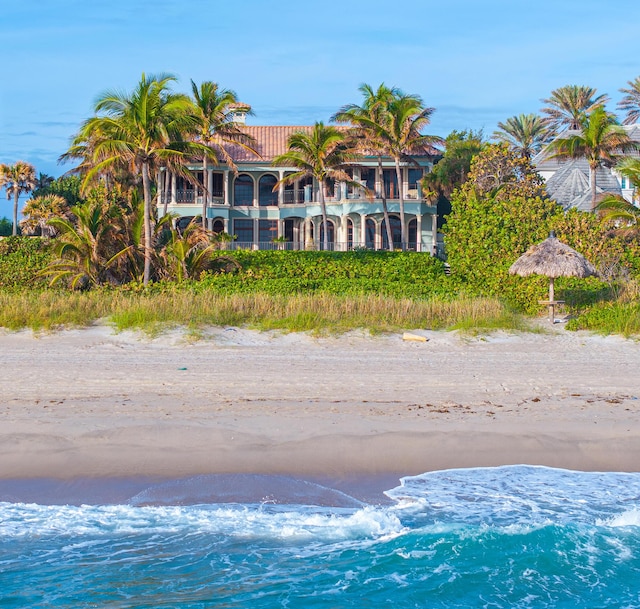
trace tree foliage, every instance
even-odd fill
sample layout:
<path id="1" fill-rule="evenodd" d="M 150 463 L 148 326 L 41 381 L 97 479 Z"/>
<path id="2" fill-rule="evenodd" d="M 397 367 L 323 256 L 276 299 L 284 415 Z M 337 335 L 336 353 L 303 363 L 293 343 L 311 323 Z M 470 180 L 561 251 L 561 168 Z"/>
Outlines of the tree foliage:
<path id="1" fill-rule="evenodd" d="M 580 128 L 582 117 L 592 111 L 597 107 L 603 107 L 609 99 L 605 94 L 597 95 L 597 91 L 594 87 L 575 85 L 566 85 L 552 91 L 550 97 L 542 100 L 546 105 L 542 110 L 550 132 L 555 133 L 567 129 L 575 130 Z"/>
<path id="2" fill-rule="evenodd" d="M 455 131 L 451 132 L 445 140 L 445 152 L 441 159 L 436 163 L 431 172 L 424 175 L 422 182 L 422 188 L 425 196 L 437 205 L 438 213 L 438 228 L 442 227 L 444 218 L 451 212 L 450 198 L 455 189 L 461 186 L 467 179 L 473 158 L 483 149 L 483 137 L 482 132 L 475 132 L 470 130 L 461 132 Z"/>
<path id="3" fill-rule="evenodd" d="M 539 287 L 537 280 L 522 283 L 521 278 L 510 276 L 508 270 L 512 263 L 533 244 L 547 237 L 553 222 L 562 212 L 558 205 L 546 197 L 541 178 L 533 169 L 528 159 L 518 155 L 505 144 L 490 144 L 475 158 L 467 182 L 454 192 L 451 202 L 452 210 L 444 227 L 446 251 L 453 278 L 461 288 L 475 294 L 504 297 L 513 304 L 529 308 Z"/>
<path id="4" fill-rule="evenodd" d="M 506 143 L 516 151 L 517 153 L 530 158 L 540 151 L 542 147 L 549 139 L 550 134 L 544 119 L 535 114 L 521 114 L 518 116 L 511 117 L 504 122 L 498 122 L 498 130 L 494 131 L 493 138 L 498 141 Z"/>
<path id="5" fill-rule="evenodd" d="M 619 102 L 618 104 L 618 108 L 626 113 L 623 123 L 624 125 L 636 123 L 640 118 L 640 76 L 628 82 L 629 88 L 621 88 L 620 91 L 625 94 Z"/>
<path id="6" fill-rule="evenodd" d="M 24 161 L 18 161 L 12 165 L 0 164 L 0 188 L 4 187 L 6 191 L 7 199 L 13 198 L 13 220 L 12 235 L 16 237 L 18 229 L 18 203 L 20 195 L 31 192 L 35 188 L 36 182 L 35 168 L 31 164 Z"/>

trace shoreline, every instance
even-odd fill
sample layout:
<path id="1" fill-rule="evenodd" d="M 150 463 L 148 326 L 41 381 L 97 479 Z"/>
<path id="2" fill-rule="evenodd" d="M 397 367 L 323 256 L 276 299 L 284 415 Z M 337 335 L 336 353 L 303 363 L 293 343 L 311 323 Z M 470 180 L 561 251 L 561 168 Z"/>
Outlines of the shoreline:
<path id="1" fill-rule="evenodd" d="M 132 333 L 114 334 L 109 328 L 99 327 L 35 336 L 30 332 L 0 333 L 0 386 L 5 388 L 0 407 L 0 489 L 21 481 L 51 479 L 67 485 L 74 480 L 172 479 L 215 474 L 285 475 L 300 479 L 344 481 L 366 480 L 373 493 L 393 478 L 452 468 L 526 464 L 586 471 L 640 471 L 640 344 L 631 340 L 551 329 L 549 334 L 495 334 L 474 339 L 447 332 L 418 331 L 427 342 L 402 341 L 402 334 L 371 337 L 361 331 L 330 338 L 313 338 L 303 334 L 260 333 L 239 328 L 212 328 L 204 340 L 190 343 L 179 330 L 151 340 Z"/>

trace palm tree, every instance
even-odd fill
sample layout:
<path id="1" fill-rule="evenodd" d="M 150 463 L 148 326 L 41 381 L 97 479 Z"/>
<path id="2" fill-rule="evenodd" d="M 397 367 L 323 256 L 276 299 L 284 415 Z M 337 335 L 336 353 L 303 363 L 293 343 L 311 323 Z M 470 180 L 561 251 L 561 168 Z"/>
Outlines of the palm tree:
<path id="1" fill-rule="evenodd" d="M 360 148 L 377 154 L 379 176 L 383 176 L 382 161 L 382 156 L 385 152 L 384 142 L 380 135 L 381 131 L 386 124 L 388 107 L 394 97 L 401 95 L 400 90 L 394 87 L 390 88 L 382 83 L 376 91 L 367 83 L 360 85 L 359 90 L 363 96 L 362 107 L 355 104 L 349 104 L 342 107 L 331 119 L 339 122 L 350 123 L 353 129 L 353 135 Z M 386 196 L 386 191 L 383 187 L 380 193 L 389 249 L 393 249 L 393 240 Z"/>
<path id="2" fill-rule="evenodd" d="M 48 194 L 35 197 L 27 201 L 22 212 L 24 219 L 20 221 L 20 226 L 24 233 L 30 235 L 39 234 L 44 237 L 54 237 L 57 233 L 56 229 L 49 225 L 49 220 L 56 218 L 63 218 L 68 216 L 70 211 L 67 201 L 59 195 L 53 194 Z"/>
<path id="3" fill-rule="evenodd" d="M 591 208 L 595 212 L 597 202 L 596 181 L 596 171 L 603 164 L 613 164 L 619 154 L 634 147 L 633 143 L 625 131 L 618 123 L 614 115 L 608 112 L 601 106 L 596 106 L 591 112 L 583 117 L 580 126 L 580 132 L 571 134 L 566 137 L 555 139 L 548 147 L 552 157 L 563 158 L 584 158 L 588 161 L 590 170 Z"/>
<path id="4" fill-rule="evenodd" d="M 193 98 L 193 113 L 196 118 L 196 127 L 195 134 L 199 141 L 214 151 L 213 155 L 203 155 L 203 167 L 205 178 L 207 174 L 209 158 L 216 165 L 220 156 L 235 173 L 236 167 L 231 156 L 226 149 L 225 144 L 233 144 L 238 145 L 258 155 L 251 146 L 254 142 L 253 138 L 242 131 L 234 121 L 234 112 L 238 105 L 238 100 L 235 92 L 227 89 L 220 89 L 217 83 L 209 81 L 202 82 L 199 87 L 192 79 L 191 83 Z M 206 229 L 206 218 L 207 208 L 211 195 L 206 185 L 204 191 L 202 214 L 202 226 Z"/>
<path id="5" fill-rule="evenodd" d="M 31 164 L 24 161 L 18 161 L 13 165 L 0 164 L 0 187 L 6 188 L 7 200 L 13 198 L 14 203 L 13 210 L 13 221 L 12 236 L 17 235 L 18 219 L 18 202 L 20 194 L 29 193 L 34 189 L 36 184 L 35 168 Z"/>
<path id="6" fill-rule="evenodd" d="M 41 190 L 46 188 L 54 182 L 55 178 L 52 176 L 42 172 L 39 172 L 37 177 L 36 182 L 35 190 Z"/>
<path id="7" fill-rule="evenodd" d="M 193 133 L 195 126 L 195 118 L 191 112 L 192 103 L 188 96 L 169 92 L 169 85 L 177 79 L 171 75 L 147 76 L 143 73 L 140 81 L 132 93 L 107 92 L 98 99 L 95 106 L 96 116 L 85 121 L 74 141 L 70 153 L 78 146 L 85 155 L 85 185 L 102 172 L 126 163 L 132 173 L 141 175 L 144 201 L 144 285 L 150 280 L 153 249 L 152 238 L 152 177 L 161 163 L 186 164 L 185 160 L 198 156 L 213 156 L 213 151 L 203 144 L 185 140 L 185 135 Z"/>
<path id="8" fill-rule="evenodd" d="M 193 220 L 186 228 L 180 231 L 173 227 L 168 230 L 168 238 L 160 254 L 164 262 L 162 266 L 164 276 L 169 279 L 180 281 L 187 279 L 199 279 L 203 273 L 213 267 L 213 254 L 218 245 L 211 241 L 208 232 Z"/>
<path id="9" fill-rule="evenodd" d="M 539 115 L 533 114 L 522 114 L 507 119 L 504 123 L 498 122 L 498 130 L 494 131 L 493 138 L 498 141 L 507 143 L 515 151 L 529 159 L 539 151 L 549 138 L 549 133 L 546 122 Z"/>
<path id="10" fill-rule="evenodd" d="M 567 85 L 552 91 L 550 97 L 541 101 L 549 106 L 542 108 L 542 112 L 547 115 L 546 121 L 550 133 L 556 133 L 565 128 L 576 130 L 580 129 L 583 115 L 589 113 L 599 106 L 604 106 L 609 98 L 604 94 L 596 96 L 597 90 L 589 86 Z"/>
<path id="11" fill-rule="evenodd" d="M 618 195 L 610 195 L 601 199 L 598 204 L 597 209 L 600 213 L 603 220 L 613 222 L 620 227 L 619 230 L 626 233 L 637 235 L 640 231 L 640 208 Z M 627 157 L 618 163 L 616 170 L 622 175 L 627 177 L 636 191 L 640 186 L 640 159 Z"/>
<path id="12" fill-rule="evenodd" d="M 636 122 L 640 119 L 640 77 L 638 77 L 632 81 L 628 81 L 629 89 L 621 88 L 620 91 L 626 95 L 617 103 L 619 109 L 626 112 L 626 116 L 622 124 L 632 124 Z"/>
<path id="13" fill-rule="evenodd" d="M 394 159 L 399 193 L 402 249 L 406 249 L 407 239 L 407 229 L 405 220 L 404 199 L 402 176 L 400 162 L 406 160 L 411 161 L 413 153 L 422 152 L 426 149 L 431 150 L 434 145 L 443 143 L 442 138 L 430 135 L 424 135 L 420 132 L 429 122 L 434 109 L 425 107 L 421 98 L 415 95 L 407 95 L 401 93 L 393 97 L 384 113 L 384 120 L 379 132 L 382 144 L 387 155 Z"/>
<path id="14" fill-rule="evenodd" d="M 290 184 L 306 177 L 311 177 L 315 179 L 318 185 L 318 198 L 321 208 L 323 231 L 323 249 L 328 250 L 328 225 L 324 191 L 326 180 L 331 178 L 356 185 L 345 170 L 345 166 L 356 158 L 353 151 L 348 148 L 345 132 L 334 126 L 326 126 L 321 122 L 316 122 L 310 132 L 299 131 L 290 135 L 288 139 L 288 151 L 275 157 L 272 164 L 276 165 L 296 167 L 298 170 L 284 177 L 278 184 Z"/>
<path id="15" fill-rule="evenodd" d="M 41 274 L 52 276 L 51 285 L 62 279 L 69 279 L 72 289 L 89 287 L 108 282 L 117 282 L 117 266 L 127 254 L 130 247 L 122 241 L 122 211 L 119 206 L 97 192 L 85 202 L 74 207 L 74 219 L 66 216 L 48 219 L 48 224 L 60 234 L 53 242 L 53 250 L 57 258 Z"/>

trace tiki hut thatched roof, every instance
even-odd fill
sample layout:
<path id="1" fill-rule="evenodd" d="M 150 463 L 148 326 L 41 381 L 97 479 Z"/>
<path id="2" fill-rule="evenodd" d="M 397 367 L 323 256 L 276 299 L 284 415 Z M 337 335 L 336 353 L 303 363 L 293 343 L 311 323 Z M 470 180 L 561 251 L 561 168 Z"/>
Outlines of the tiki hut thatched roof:
<path id="1" fill-rule="evenodd" d="M 533 246 L 515 261 L 509 270 L 509 274 L 516 274 L 524 277 L 534 274 L 547 276 L 551 278 L 564 277 L 585 277 L 598 274 L 596 269 L 579 253 L 567 245 L 562 243 L 551 233 L 550 237 L 538 244 Z"/>

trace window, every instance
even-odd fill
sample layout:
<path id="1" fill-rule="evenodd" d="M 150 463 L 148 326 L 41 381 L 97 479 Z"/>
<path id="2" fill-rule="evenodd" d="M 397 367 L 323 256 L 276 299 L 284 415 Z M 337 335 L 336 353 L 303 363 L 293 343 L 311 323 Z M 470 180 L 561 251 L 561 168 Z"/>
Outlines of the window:
<path id="1" fill-rule="evenodd" d="M 376 225 L 373 219 L 368 218 L 366 221 L 366 248 L 375 248 L 375 243 Z"/>
<path id="2" fill-rule="evenodd" d="M 388 199 L 395 199 L 399 198 L 397 179 L 395 169 L 384 169 L 383 171 L 385 194 Z"/>
<path id="3" fill-rule="evenodd" d="M 258 241 L 261 243 L 270 243 L 278 237 L 278 220 L 264 220 L 260 219 L 259 222 L 259 236 Z"/>
<path id="4" fill-rule="evenodd" d="M 399 249 L 402 245 L 402 233 L 400 219 L 399 217 L 392 215 L 389 217 L 394 249 Z M 388 249 L 388 241 L 386 227 L 386 223 L 383 219 L 381 227 L 381 231 L 384 249 Z"/>
<path id="5" fill-rule="evenodd" d="M 212 197 L 221 198 L 223 197 L 223 177 L 224 179 L 223 173 L 213 172 L 212 175 L 212 190 L 211 195 Z"/>
<path id="6" fill-rule="evenodd" d="M 278 192 L 273 190 L 277 182 L 277 180 L 275 176 L 269 174 L 261 177 L 259 181 L 259 206 L 274 206 L 278 205 Z"/>
<path id="7" fill-rule="evenodd" d="M 213 232 L 217 234 L 224 232 L 224 220 L 220 218 L 216 218 L 213 222 L 212 227 Z"/>
<path id="8" fill-rule="evenodd" d="M 360 172 L 361 178 L 361 182 L 363 182 L 368 190 L 375 196 L 375 176 L 376 172 L 374 167 L 361 167 Z"/>
<path id="9" fill-rule="evenodd" d="M 252 177 L 247 174 L 241 174 L 234 180 L 234 205 L 239 206 L 252 206 L 253 204 L 254 183 Z"/>
<path id="10" fill-rule="evenodd" d="M 408 189 L 407 198 L 414 199 L 418 199 L 421 191 L 421 187 L 420 183 L 422 179 L 423 175 L 423 170 L 420 168 L 409 168 L 408 173 Z"/>
<path id="11" fill-rule="evenodd" d="M 335 228 L 334 224 L 331 220 L 327 220 L 328 236 L 328 244 L 333 244 L 335 240 Z M 320 236 L 319 245 L 322 250 L 324 242 L 324 223 L 320 220 L 320 232 L 319 230 Z"/>
<path id="12" fill-rule="evenodd" d="M 249 219 L 235 219 L 234 222 L 234 233 L 237 237 L 237 243 L 248 243 L 252 244 L 254 240 L 253 220 Z"/>

